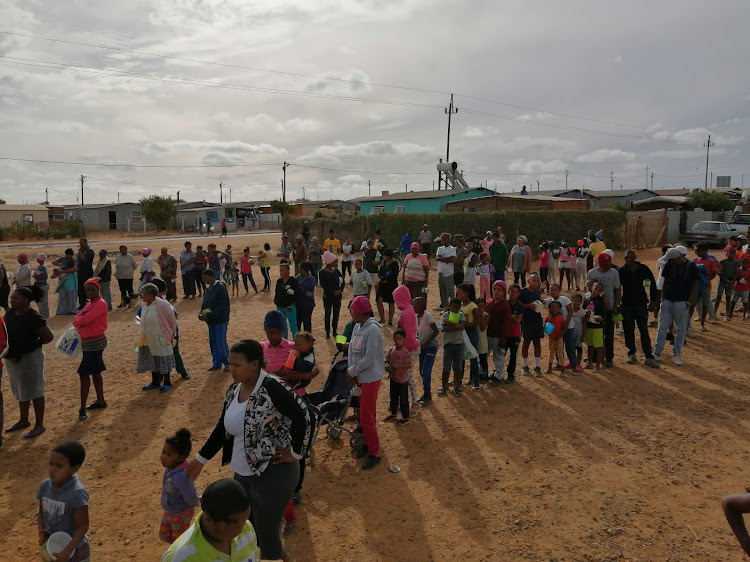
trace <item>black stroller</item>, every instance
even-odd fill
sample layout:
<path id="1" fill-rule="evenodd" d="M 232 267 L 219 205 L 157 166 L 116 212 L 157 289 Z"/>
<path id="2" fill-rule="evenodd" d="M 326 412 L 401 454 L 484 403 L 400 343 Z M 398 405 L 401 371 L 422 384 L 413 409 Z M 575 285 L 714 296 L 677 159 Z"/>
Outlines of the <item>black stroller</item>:
<path id="1" fill-rule="evenodd" d="M 306 395 L 307 401 L 319 410 L 318 424 L 315 433 L 316 437 L 321 427 L 326 425 L 326 437 L 317 437 L 316 442 L 328 439 L 339 439 L 344 432 L 350 434 L 350 447 L 355 451 L 364 446 L 364 436 L 359 427 L 353 430 L 349 430 L 343 425 L 350 407 L 356 399 L 352 394 L 352 388 L 347 377 L 348 361 L 344 358 L 336 363 L 337 354 L 333 357 L 329 373 L 323 387 L 320 391 Z"/>

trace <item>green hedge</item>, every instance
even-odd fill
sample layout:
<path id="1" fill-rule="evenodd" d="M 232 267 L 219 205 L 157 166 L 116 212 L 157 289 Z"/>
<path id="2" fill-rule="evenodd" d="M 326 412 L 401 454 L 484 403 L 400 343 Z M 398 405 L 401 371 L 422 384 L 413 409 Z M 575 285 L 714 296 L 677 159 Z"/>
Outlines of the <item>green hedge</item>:
<path id="1" fill-rule="evenodd" d="M 474 213 L 405 214 L 401 213 L 384 213 L 373 215 L 361 215 L 348 219 L 329 217 L 322 219 L 310 219 L 311 235 L 326 239 L 329 228 L 333 228 L 339 238 L 349 234 L 356 243 L 373 234 L 377 228 L 382 229 L 382 236 L 391 247 L 396 247 L 408 228 L 412 228 L 414 236 L 426 222 L 435 237 L 442 232 L 460 233 L 468 236 L 474 227 L 482 234 L 501 225 L 510 243 L 519 234 L 526 235 L 533 249 L 545 239 L 574 241 L 585 236 L 588 230 L 598 231 L 603 228 L 608 248 L 622 248 L 625 212 L 608 211 L 501 211 Z M 305 217 L 285 216 L 282 222 L 283 231 L 292 237 L 300 233 Z"/>

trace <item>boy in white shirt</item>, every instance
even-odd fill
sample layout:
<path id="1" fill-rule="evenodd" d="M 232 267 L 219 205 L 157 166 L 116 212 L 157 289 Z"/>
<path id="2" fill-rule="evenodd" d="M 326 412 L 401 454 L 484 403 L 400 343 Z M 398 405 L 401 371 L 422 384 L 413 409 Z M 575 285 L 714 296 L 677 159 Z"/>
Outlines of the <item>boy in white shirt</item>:
<path id="1" fill-rule="evenodd" d="M 450 299 L 454 297 L 454 263 L 456 259 L 456 249 L 450 243 L 452 237 L 450 233 L 443 233 L 440 237 L 442 245 L 438 248 L 436 253 L 439 291 L 440 295 L 440 305 L 434 309 L 441 311 L 447 309 L 450 303 Z"/>

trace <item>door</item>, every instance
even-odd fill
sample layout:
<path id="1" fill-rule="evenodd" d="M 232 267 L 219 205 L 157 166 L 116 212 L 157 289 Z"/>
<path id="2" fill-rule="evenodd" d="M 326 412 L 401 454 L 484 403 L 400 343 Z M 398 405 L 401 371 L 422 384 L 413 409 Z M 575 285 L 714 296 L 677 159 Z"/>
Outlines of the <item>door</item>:
<path id="1" fill-rule="evenodd" d="M 112 230 L 116 230 L 117 226 L 116 211 L 109 211 L 109 229 Z"/>

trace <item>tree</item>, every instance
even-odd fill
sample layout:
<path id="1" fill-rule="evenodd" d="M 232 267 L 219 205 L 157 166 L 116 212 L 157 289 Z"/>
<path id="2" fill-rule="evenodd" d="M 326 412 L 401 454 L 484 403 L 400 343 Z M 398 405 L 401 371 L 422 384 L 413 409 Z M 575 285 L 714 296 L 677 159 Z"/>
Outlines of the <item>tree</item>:
<path id="1" fill-rule="evenodd" d="M 270 201 L 270 205 L 272 212 L 281 214 L 282 217 L 287 215 L 291 210 L 292 206 L 288 203 L 283 201 L 277 200 Z"/>
<path id="2" fill-rule="evenodd" d="M 147 221 L 156 225 L 157 231 L 166 229 L 169 226 L 176 215 L 178 209 L 176 201 L 168 197 L 155 196 L 151 196 L 140 200 L 142 214 Z"/>
<path id="3" fill-rule="evenodd" d="M 694 190 L 687 196 L 686 204 L 693 208 L 700 208 L 706 211 L 712 211 L 719 212 L 733 209 L 734 204 L 728 195 L 719 191 L 709 190 Z"/>
<path id="4" fill-rule="evenodd" d="M 1 199 L 0 200 L 0 205 L 4 205 L 7 204 L 6 201 L 7 200 Z"/>

